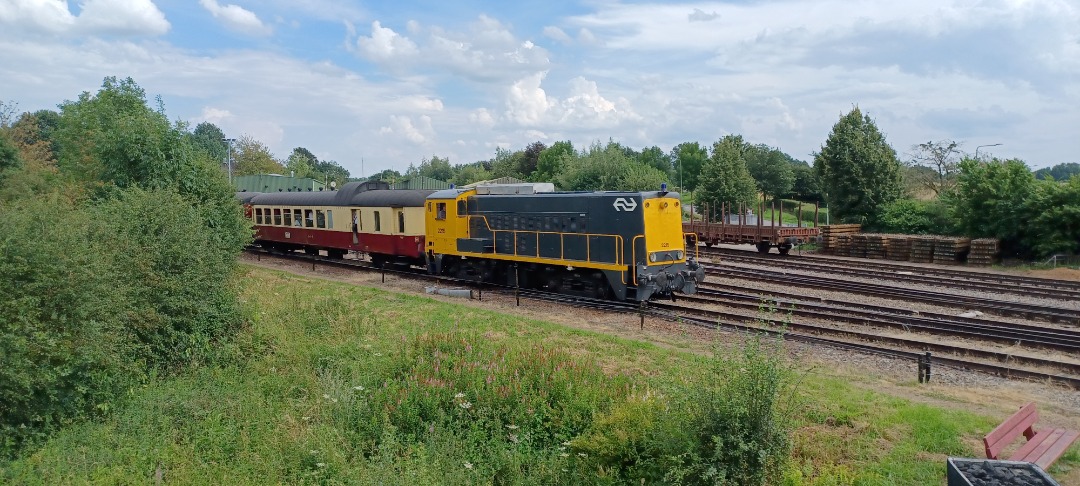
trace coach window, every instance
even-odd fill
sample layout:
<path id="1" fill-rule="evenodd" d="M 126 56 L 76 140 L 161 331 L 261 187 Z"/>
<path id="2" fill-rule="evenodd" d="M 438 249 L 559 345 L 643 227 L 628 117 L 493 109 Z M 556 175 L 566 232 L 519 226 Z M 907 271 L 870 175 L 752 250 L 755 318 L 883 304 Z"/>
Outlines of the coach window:
<path id="1" fill-rule="evenodd" d="M 255 208 L 255 220 L 256 224 L 262 224 L 262 209 L 260 208 Z"/>
<path id="2" fill-rule="evenodd" d="M 405 232 L 405 216 L 403 211 L 399 211 L 398 213 L 399 227 L 399 233 L 404 234 Z M 444 219 L 445 217 L 445 212 L 444 214 Z"/>
<path id="3" fill-rule="evenodd" d="M 334 228 L 332 210 L 328 210 L 326 211 L 327 219 L 327 228 L 332 229 Z"/>
<path id="4" fill-rule="evenodd" d="M 273 224 L 279 226 L 282 224 L 282 220 L 281 209 L 276 208 L 274 209 L 273 210 Z"/>
<path id="5" fill-rule="evenodd" d="M 304 210 L 305 227 L 309 228 L 314 227 L 314 217 L 313 210 L 309 209 Z"/>
<path id="6" fill-rule="evenodd" d="M 441 202 L 436 204 L 436 220 L 446 220 L 446 203 Z"/>
<path id="7" fill-rule="evenodd" d="M 381 231 L 381 215 L 380 211 L 375 211 L 374 214 L 374 222 L 375 226 L 374 231 L 377 232 Z"/>
<path id="8" fill-rule="evenodd" d="M 294 221 L 294 226 L 299 227 L 303 227 L 303 217 L 301 209 L 293 209 Z"/>
<path id="9" fill-rule="evenodd" d="M 326 224 L 325 215 L 323 210 L 315 210 L 316 218 L 316 228 L 325 228 Z"/>
<path id="10" fill-rule="evenodd" d="M 291 210 L 289 209 L 284 209 L 282 210 L 283 214 L 283 220 L 282 224 L 286 226 L 290 225 L 292 221 Z"/>

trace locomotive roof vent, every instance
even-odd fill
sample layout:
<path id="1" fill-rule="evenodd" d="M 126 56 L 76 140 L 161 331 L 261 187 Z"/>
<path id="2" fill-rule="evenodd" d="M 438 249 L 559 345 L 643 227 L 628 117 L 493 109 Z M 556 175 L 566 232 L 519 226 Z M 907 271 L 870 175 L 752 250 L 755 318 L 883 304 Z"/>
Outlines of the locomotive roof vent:
<path id="1" fill-rule="evenodd" d="M 496 184 L 480 185 L 475 188 L 478 195 L 505 195 L 545 193 L 554 192 L 555 188 L 553 183 L 517 183 L 515 184 Z"/>

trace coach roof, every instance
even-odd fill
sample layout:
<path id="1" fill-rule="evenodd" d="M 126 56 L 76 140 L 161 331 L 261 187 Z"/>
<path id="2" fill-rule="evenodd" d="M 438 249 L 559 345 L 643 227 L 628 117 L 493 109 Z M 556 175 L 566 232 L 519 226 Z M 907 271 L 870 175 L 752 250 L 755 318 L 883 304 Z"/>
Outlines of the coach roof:
<path id="1" fill-rule="evenodd" d="M 349 206 L 372 207 L 422 207 L 426 198 L 432 191 L 428 190 L 390 190 L 385 182 L 378 181 L 352 182 L 344 185 L 340 191 L 262 193 L 250 199 L 253 205 L 308 206 Z"/>

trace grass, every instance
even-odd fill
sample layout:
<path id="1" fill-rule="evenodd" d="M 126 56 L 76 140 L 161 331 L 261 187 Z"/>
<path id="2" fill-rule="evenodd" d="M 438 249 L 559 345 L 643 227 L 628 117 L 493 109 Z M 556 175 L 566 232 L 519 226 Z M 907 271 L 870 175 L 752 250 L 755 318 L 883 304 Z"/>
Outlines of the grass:
<path id="1" fill-rule="evenodd" d="M 145 484 L 160 476 L 169 483 L 192 484 L 343 484 L 605 484 L 620 481 L 602 470 L 575 445 L 608 423 L 641 419 L 641 403 L 654 403 L 693 379 L 709 360 L 701 355 L 412 296 L 297 277 L 260 269 L 249 269 L 244 300 L 252 324 L 229 347 L 221 362 L 132 390 L 128 402 L 105 420 L 70 425 L 41 448 L 0 466 L 0 484 Z M 805 374 L 799 386 L 792 459 L 784 474 L 784 484 L 840 485 L 942 484 L 947 455 L 978 457 L 975 441 L 995 425 L 993 420 L 960 411 L 943 410 L 852 386 L 843 379 Z M 1080 464 L 1075 449 L 1062 460 Z"/>

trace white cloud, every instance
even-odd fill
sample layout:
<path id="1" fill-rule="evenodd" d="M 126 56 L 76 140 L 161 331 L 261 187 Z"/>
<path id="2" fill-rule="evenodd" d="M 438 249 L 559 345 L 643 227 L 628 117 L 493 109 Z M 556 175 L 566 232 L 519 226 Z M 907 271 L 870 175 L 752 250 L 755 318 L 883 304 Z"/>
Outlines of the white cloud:
<path id="1" fill-rule="evenodd" d="M 550 63 L 547 50 L 530 41 L 517 39 L 505 25 L 490 17 L 482 15 L 463 32 L 451 31 L 438 27 L 426 28 L 413 20 L 407 23 L 407 29 L 411 37 L 404 36 L 376 21 L 372 23 L 371 37 L 360 37 L 357 42 L 360 54 L 365 58 L 377 62 L 397 73 L 409 68 L 428 73 L 434 68 L 474 81 L 484 82 L 505 81 L 519 78 L 524 74 L 544 70 Z"/>
<path id="2" fill-rule="evenodd" d="M 571 44 L 573 40 L 567 33 L 558 27 L 552 26 L 546 26 L 543 30 L 543 35 L 552 39 L 565 45 Z"/>
<path id="3" fill-rule="evenodd" d="M 0 3 L 0 25 L 8 25 L 9 29 L 17 32 L 29 34 L 76 34 L 130 36 L 153 36 L 165 34 L 171 27 L 164 15 L 151 0 L 87 0 L 81 6 L 81 11 L 78 17 L 73 16 L 66 1 L 58 0 L 8 0 Z"/>
<path id="4" fill-rule="evenodd" d="M 258 18 L 255 13 L 237 5 L 233 4 L 221 5 L 215 0 L 200 0 L 200 4 L 216 18 L 220 20 L 230 29 L 244 34 L 258 36 L 266 36 L 272 34 L 272 29 Z"/>
<path id="5" fill-rule="evenodd" d="M 597 44 L 599 42 L 593 32 L 588 29 L 583 27 L 579 30 L 578 35 L 578 41 L 584 44 L 589 45 Z"/>
<path id="6" fill-rule="evenodd" d="M 469 121 L 476 124 L 486 127 L 490 127 L 494 126 L 496 122 L 494 116 L 485 108 L 480 108 L 472 111 L 469 115 Z"/>
<path id="7" fill-rule="evenodd" d="M 390 125 L 379 128 L 379 135 L 388 135 L 406 140 L 416 145 L 421 145 L 427 142 L 434 137 L 434 131 L 432 127 L 432 120 L 428 115 L 423 115 L 418 118 L 418 123 L 414 124 L 412 120 L 409 116 L 390 115 Z"/>
<path id="8" fill-rule="evenodd" d="M 408 59 L 417 53 L 417 45 L 408 38 L 400 35 L 391 29 L 382 27 L 379 21 L 373 21 L 372 26 L 372 34 L 369 38 L 361 36 L 357 42 L 360 52 L 368 59 L 381 62 L 404 59 Z"/>
<path id="9" fill-rule="evenodd" d="M 542 120 L 554 104 L 547 96 L 546 92 L 539 86 L 546 73 L 542 72 L 529 76 L 514 83 L 509 90 L 506 102 L 507 108 L 505 115 L 509 120 L 522 125 L 536 124 Z"/>
<path id="10" fill-rule="evenodd" d="M 719 14 L 715 10 L 711 13 L 707 13 L 703 11 L 699 8 L 694 8 L 692 13 L 688 15 L 688 20 L 691 22 L 699 21 L 700 22 L 704 22 L 711 21 L 719 17 Z"/>
<path id="11" fill-rule="evenodd" d="M 226 120 L 234 117 L 229 110 L 210 107 L 204 107 L 200 119 L 202 121 L 212 123 L 219 126 Z"/>

